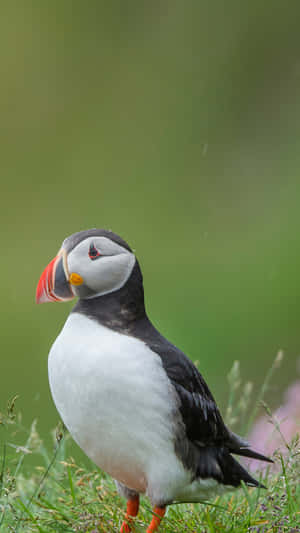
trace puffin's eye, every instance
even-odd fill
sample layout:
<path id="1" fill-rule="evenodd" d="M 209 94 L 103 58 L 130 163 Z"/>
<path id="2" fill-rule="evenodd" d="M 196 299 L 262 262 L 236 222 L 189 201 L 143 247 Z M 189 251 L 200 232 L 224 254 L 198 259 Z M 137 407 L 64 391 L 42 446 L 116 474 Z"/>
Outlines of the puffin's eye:
<path id="1" fill-rule="evenodd" d="M 97 258 L 101 255 L 99 251 L 98 251 L 93 243 L 90 246 L 88 255 L 91 260 L 95 260 Z"/>

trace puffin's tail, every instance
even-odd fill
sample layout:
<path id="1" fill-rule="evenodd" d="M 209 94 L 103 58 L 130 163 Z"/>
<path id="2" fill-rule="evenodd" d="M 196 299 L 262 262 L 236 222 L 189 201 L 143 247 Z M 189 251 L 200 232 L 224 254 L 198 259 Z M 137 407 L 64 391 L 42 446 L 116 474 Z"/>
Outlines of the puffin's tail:
<path id="1" fill-rule="evenodd" d="M 222 484 L 237 487 L 243 482 L 250 486 L 257 487 L 266 488 L 265 486 L 252 477 L 248 471 L 232 456 L 230 450 L 226 447 L 200 447 L 197 459 L 197 468 L 196 477 L 202 478 L 207 478 L 212 477 Z"/>
<path id="2" fill-rule="evenodd" d="M 265 486 L 252 477 L 248 471 L 232 456 L 232 454 L 251 458 L 273 463 L 271 459 L 251 449 L 248 442 L 243 439 L 239 436 L 228 430 L 228 437 L 222 446 L 202 447 L 198 447 L 197 466 L 197 477 L 203 478 L 212 477 L 224 485 L 238 486 L 243 482 L 250 486 L 257 487 L 266 488 Z"/>
<path id="3" fill-rule="evenodd" d="M 250 448 L 246 447 L 242 447 L 244 448 L 240 448 L 237 450 L 232 450 L 232 454 L 233 453 L 237 455 L 251 458 L 271 463 L 274 463 L 274 461 L 268 457 L 255 451 Z"/>
<path id="4" fill-rule="evenodd" d="M 248 485 L 255 487 L 266 488 L 264 485 L 251 476 L 249 472 L 233 457 L 228 452 L 228 456 L 226 453 L 220 457 L 219 462 L 224 478 L 224 483 L 235 486 L 239 486 L 242 481 Z"/>
<path id="5" fill-rule="evenodd" d="M 266 456 L 262 454 L 251 449 L 249 443 L 238 435 L 230 431 L 229 432 L 229 441 L 226 443 L 231 453 L 241 456 L 243 456 L 272 463 L 275 461 Z"/>

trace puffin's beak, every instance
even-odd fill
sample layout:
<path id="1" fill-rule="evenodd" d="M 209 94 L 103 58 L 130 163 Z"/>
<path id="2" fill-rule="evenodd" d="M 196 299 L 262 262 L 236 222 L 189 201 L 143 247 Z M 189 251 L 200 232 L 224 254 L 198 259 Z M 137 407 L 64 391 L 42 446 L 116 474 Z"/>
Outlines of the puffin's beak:
<path id="1" fill-rule="evenodd" d="M 62 249 L 58 254 L 48 265 L 43 272 L 39 280 L 36 292 L 36 303 L 42 303 L 56 301 L 67 301 L 73 299 L 75 295 L 72 290 L 69 280 L 69 276 L 67 268 L 66 255 L 66 251 Z"/>

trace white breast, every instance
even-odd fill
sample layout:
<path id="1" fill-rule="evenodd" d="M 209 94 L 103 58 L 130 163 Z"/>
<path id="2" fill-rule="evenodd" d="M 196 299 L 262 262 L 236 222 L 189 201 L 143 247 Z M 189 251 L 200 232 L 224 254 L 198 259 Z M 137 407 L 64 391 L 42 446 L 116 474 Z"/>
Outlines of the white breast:
<path id="1" fill-rule="evenodd" d="M 174 498 L 174 488 L 182 487 L 190 483 L 190 474 L 186 472 L 174 452 L 175 419 L 174 414 L 177 410 L 177 397 L 162 366 L 160 357 L 149 349 L 142 341 L 113 331 L 80 314 L 73 313 L 69 317 L 61 333 L 52 346 L 49 357 L 49 378 L 51 391 L 57 408 L 63 420 L 76 442 L 95 463 L 111 475 L 131 488 L 146 493 L 155 502 Z"/>

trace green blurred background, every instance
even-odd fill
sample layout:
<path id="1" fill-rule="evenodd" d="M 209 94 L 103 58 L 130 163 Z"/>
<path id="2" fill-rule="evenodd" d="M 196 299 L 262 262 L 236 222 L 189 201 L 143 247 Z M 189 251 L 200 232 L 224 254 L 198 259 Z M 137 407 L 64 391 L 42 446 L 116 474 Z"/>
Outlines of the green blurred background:
<path id="1" fill-rule="evenodd" d="M 244 377 L 259 387 L 279 348 L 287 355 L 268 398 L 273 405 L 279 402 L 284 389 L 295 377 L 300 345 L 299 323 L 300 279 L 299 195 L 300 191 L 300 3 L 295 1 L 208 2 L 192 1 L 145 2 L 55 1 L 1 2 L 0 33 L 1 74 L 0 94 L 1 118 L 1 375 L 0 406 L 16 393 L 20 395 L 19 406 L 28 422 L 37 416 L 41 433 L 47 435 L 58 419 L 48 388 L 47 354 L 72 305 L 34 305 L 35 288 L 43 267 L 51 260 L 68 234 L 92 227 L 109 228 L 123 236 L 136 251 L 144 273 L 147 309 L 157 327 L 192 358 L 200 361 L 199 367 L 221 405 L 225 406 L 228 389 L 225 376 L 236 358 L 240 360 Z"/>

